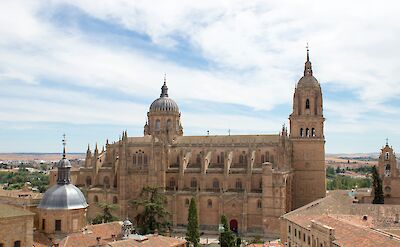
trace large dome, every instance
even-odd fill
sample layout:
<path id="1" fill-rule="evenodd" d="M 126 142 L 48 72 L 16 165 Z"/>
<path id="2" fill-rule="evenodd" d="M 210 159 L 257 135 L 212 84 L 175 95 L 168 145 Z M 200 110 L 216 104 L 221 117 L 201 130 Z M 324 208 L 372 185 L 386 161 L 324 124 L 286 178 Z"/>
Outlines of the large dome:
<path id="1" fill-rule="evenodd" d="M 150 112 L 169 111 L 179 112 L 179 110 L 178 106 L 175 101 L 168 97 L 160 97 L 153 102 L 150 107 Z"/>
<path id="2" fill-rule="evenodd" d="M 88 205 L 84 196 L 80 189 L 75 186 L 71 184 L 63 184 L 65 185 L 56 184 L 46 191 L 38 207 L 42 209 L 52 209 L 56 210 L 63 209 L 80 209 L 88 207 Z"/>
<path id="3" fill-rule="evenodd" d="M 156 99 L 151 105 L 149 111 L 152 112 L 178 112 L 179 114 L 179 108 L 176 102 L 175 101 L 168 97 L 168 88 L 166 84 L 166 82 L 164 79 L 164 83 L 161 89 L 161 91 L 160 98 Z"/>

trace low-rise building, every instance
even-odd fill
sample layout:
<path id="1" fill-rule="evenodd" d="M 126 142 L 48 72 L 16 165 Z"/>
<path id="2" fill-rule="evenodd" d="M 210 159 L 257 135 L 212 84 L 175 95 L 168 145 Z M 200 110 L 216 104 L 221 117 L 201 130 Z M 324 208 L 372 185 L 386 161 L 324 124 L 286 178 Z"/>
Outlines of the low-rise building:
<path id="1" fill-rule="evenodd" d="M 361 204 L 355 203 L 354 197 L 346 191 L 336 191 L 324 198 L 313 202 L 286 214 L 281 217 L 282 222 L 281 227 L 281 241 L 290 247 L 329 247 L 350 246 L 354 247 L 383 246 L 400 246 L 400 236 L 396 230 L 400 227 L 399 219 L 400 205 L 395 205 Z"/>
<path id="2" fill-rule="evenodd" d="M 11 205 L 4 204 L 0 204 L 0 246 L 3 247 L 13 246 L 14 247 L 31 247 L 33 243 L 33 225 L 34 213 Z"/>

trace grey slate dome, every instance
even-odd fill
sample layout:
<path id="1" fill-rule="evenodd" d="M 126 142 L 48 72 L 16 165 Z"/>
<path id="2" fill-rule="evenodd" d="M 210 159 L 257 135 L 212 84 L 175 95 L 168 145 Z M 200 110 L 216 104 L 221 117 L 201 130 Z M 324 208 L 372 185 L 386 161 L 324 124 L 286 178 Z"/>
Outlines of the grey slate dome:
<path id="1" fill-rule="evenodd" d="M 70 174 L 71 164 L 67 158 L 66 160 L 65 144 L 65 136 L 64 134 L 63 145 L 64 145 L 63 152 L 63 157 L 58 163 L 57 180 L 57 184 L 48 189 L 45 193 L 38 207 L 38 208 L 45 209 L 59 210 L 62 209 L 80 209 L 89 207 L 82 192 L 74 185 L 70 183 Z"/>
<path id="2" fill-rule="evenodd" d="M 178 112 L 179 114 L 179 108 L 176 102 L 175 101 L 168 97 L 168 88 L 166 84 L 166 80 L 164 78 L 164 83 L 161 89 L 161 91 L 160 98 L 156 99 L 151 105 L 149 111 L 152 112 Z"/>
<path id="3" fill-rule="evenodd" d="M 71 184 L 67 184 L 59 185 L 61 184 L 56 184 L 46 191 L 38 207 L 42 209 L 51 209 L 55 210 L 60 209 L 80 209 L 88 207 L 88 205 L 84 196 L 80 189 L 75 186 Z"/>

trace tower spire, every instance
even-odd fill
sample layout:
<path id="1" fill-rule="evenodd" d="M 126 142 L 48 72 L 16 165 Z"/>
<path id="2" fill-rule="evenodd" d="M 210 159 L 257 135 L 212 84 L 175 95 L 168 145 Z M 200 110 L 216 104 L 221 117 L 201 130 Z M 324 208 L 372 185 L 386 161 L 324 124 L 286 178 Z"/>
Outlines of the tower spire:
<path id="1" fill-rule="evenodd" d="M 66 136 L 67 135 L 63 134 L 63 138 L 62 142 L 63 148 L 63 157 L 65 160 L 66 154 Z"/>
<path id="2" fill-rule="evenodd" d="M 305 67 L 304 72 L 304 76 L 312 76 L 312 68 L 309 56 L 309 46 L 307 41 L 307 44 L 306 49 L 307 53 Z"/>
<path id="3" fill-rule="evenodd" d="M 163 85 L 161 89 L 161 92 L 160 97 L 168 97 L 168 88 L 166 84 L 166 72 L 164 75 L 164 81 Z"/>

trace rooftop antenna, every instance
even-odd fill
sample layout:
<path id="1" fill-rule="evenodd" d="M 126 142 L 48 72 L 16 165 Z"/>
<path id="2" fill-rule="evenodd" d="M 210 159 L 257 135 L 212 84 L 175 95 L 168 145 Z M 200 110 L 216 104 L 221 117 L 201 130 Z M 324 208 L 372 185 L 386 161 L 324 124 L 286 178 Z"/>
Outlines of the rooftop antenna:
<path id="1" fill-rule="evenodd" d="M 228 134 L 230 137 L 231 133 L 231 130 L 229 128 L 228 130 Z"/>

